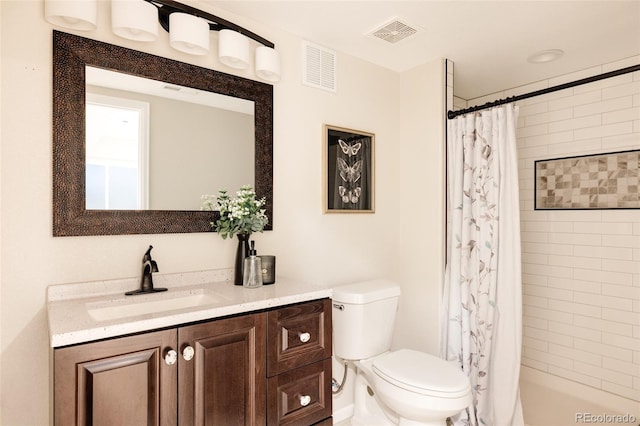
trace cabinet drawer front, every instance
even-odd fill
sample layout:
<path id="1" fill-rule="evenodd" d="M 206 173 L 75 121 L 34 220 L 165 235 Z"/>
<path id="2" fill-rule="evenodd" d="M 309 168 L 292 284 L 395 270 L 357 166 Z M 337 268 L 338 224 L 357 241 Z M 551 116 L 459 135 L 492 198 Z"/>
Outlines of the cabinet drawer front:
<path id="1" fill-rule="evenodd" d="M 269 425 L 310 425 L 331 416 L 332 412 L 331 377 L 331 359 L 329 358 L 312 364 L 304 366 L 268 379 L 268 389 L 267 393 L 268 405 L 267 416 Z"/>
<path id="2" fill-rule="evenodd" d="M 270 377 L 297 367 L 309 364 L 331 356 L 332 352 L 331 345 L 331 307 L 329 298 L 282 308 L 268 312 L 268 325 L 267 372 Z"/>

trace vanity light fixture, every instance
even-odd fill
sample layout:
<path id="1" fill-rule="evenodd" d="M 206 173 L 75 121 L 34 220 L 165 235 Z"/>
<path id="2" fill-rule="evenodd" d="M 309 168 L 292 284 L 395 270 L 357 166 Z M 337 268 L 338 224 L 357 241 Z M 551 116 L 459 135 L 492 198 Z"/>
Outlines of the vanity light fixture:
<path id="1" fill-rule="evenodd" d="M 270 82 L 277 82 L 280 78 L 280 60 L 272 42 L 227 20 L 173 0 L 112 0 L 112 31 L 118 36 L 137 41 L 153 41 L 157 39 L 157 24 L 151 24 L 152 19 L 159 21 L 161 27 L 169 33 L 170 45 L 177 50 L 196 55 L 203 55 L 209 52 L 210 31 L 218 31 L 218 56 L 221 63 L 232 68 L 245 69 L 250 65 L 250 40 L 260 43 L 255 52 L 255 72 L 258 77 Z M 45 0 L 45 19 L 55 25 L 77 30 L 95 30 L 97 26 L 97 0 Z"/>
<path id="2" fill-rule="evenodd" d="M 278 52 L 274 49 L 266 46 L 260 46 L 256 48 L 255 55 L 255 71 L 258 76 L 266 81 L 277 82 L 280 78 L 280 61 Z"/>
<path id="3" fill-rule="evenodd" d="M 208 22 L 201 18 L 186 13 L 176 12 L 169 15 L 169 29 L 170 44 L 173 48 L 183 52 L 195 55 L 206 55 L 209 51 L 210 39 L 209 26 Z"/>
<path id="4" fill-rule="evenodd" d="M 86 31 L 97 29 L 97 0 L 45 0 L 44 11 L 46 20 L 55 25 L 71 29 Z"/>
<path id="5" fill-rule="evenodd" d="M 158 12 L 156 7 L 147 1 L 141 0 L 111 0 L 112 26 L 112 32 L 117 35 L 124 38 L 137 41 L 155 41 L 158 35 Z"/>
<path id="6" fill-rule="evenodd" d="M 238 69 L 244 69 L 248 67 L 250 55 L 249 38 L 236 31 L 228 29 L 223 29 L 219 31 L 218 40 L 218 57 L 221 63 L 230 67 Z"/>

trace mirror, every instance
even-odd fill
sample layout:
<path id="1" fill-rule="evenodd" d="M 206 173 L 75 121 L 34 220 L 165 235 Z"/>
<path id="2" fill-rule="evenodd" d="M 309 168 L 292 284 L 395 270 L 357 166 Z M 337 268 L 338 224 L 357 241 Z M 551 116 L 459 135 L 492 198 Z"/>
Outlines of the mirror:
<path id="1" fill-rule="evenodd" d="M 107 209 L 87 208 L 87 184 L 86 99 L 88 78 L 95 71 L 108 71 L 151 80 L 175 87 L 183 87 L 193 91 L 208 92 L 247 101 L 253 105 L 253 156 L 249 151 L 243 161 L 232 163 L 230 158 L 238 153 L 224 147 L 215 148 L 217 165 L 214 169 L 231 165 L 232 169 L 249 169 L 249 174 L 236 178 L 240 180 L 253 177 L 253 184 L 258 197 L 265 197 L 269 223 L 265 229 L 272 229 L 273 177 L 273 162 L 272 157 L 273 87 L 267 84 L 77 36 L 54 31 L 53 84 L 53 236 L 203 232 L 212 230 L 209 223 L 217 217 L 217 212 L 198 211 L 201 193 L 216 194 L 225 184 L 208 181 L 216 178 L 202 175 L 193 179 L 203 181 L 209 189 L 195 188 L 193 194 L 197 198 L 192 205 L 161 204 L 156 207 L 150 194 L 148 209 L 144 210 L 144 203 L 134 209 Z M 182 159 L 173 162 L 185 175 L 198 160 L 210 155 L 198 150 L 190 160 Z M 152 187 L 168 188 L 179 177 L 175 177 L 153 185 L 149 184 L 149 194 L 153 192 Z M 181 108 L 174 108 L 170 119 L 177 124 L 173 129 L 177 129 Z M 154 168 L 168 169 L 168 165 L 156 166 L 149 160 L 149 180 Z M 150 131 L 149 146 L 153 147 L 154 139 Z M 187 183 L 174 185 L 183 191 Z M 173 138 L 179 138 L 183 131 L 178 131 Z M 215 132 L 215 129 L 206 129 L 204 133 Z M 226 187 L 231 192 L 237 190 L 238 188 Z M 214 164 L 213 160 L 203 164 Z"/>
<path id="2" fill-rule="evenodd" d="M 254 101 L 247 100 L 93 67 L 86 66 L 86 141 L 85 150 L 86 172 L 86 209 L 199 210 L 202 195 L 213 193 L 222 187 L 232 191 L 254 181 Z"/>

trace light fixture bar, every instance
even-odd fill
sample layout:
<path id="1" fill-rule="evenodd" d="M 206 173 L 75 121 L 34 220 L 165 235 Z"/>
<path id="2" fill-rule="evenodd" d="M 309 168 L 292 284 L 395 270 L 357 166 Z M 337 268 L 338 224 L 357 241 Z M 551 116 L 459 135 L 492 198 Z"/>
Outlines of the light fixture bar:
<path id="1" fill-rule="evenodd" d="M 171 0 L 144 0 L 158 7 L 158 18 L 161 26 L 168 32 L 169 30 L 169 16 L 171 13 L 178 12 L 186 13 L 209 21 L 210 30 L 215 31 L 219 31 L 223 29 L 229 29 L 240 33 L 254 40 L 263 45 L 272 48 L 276 47 L 273 43 L 254 33 L 231 22 L 187 5 Z"/>

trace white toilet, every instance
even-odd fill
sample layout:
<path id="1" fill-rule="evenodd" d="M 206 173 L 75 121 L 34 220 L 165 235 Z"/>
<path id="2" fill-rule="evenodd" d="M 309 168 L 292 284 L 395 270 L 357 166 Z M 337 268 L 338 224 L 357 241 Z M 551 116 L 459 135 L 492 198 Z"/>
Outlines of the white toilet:
<path id="1" fill-rule="evenodd" d="M 456 414 L 470 405 L 472 396 L 469 380 L 458 367 L 451 363 L 429 354 L 408 349 L 390 350 L 400 289 L 396 283 L 382 280 L 373 280 L 333 288 L 333 345 L 334 355 L 341 360 L 353 362 L 357 369 L 354 403 L 354 414 L 351 420 L 352 425 L 430 425 L 445 426 L 447 418 Z"/>

